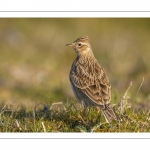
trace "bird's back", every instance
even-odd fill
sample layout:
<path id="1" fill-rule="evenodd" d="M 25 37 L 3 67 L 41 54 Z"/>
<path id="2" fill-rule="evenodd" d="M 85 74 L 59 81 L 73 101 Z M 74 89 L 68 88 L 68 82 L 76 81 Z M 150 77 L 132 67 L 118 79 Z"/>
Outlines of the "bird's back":
<path id="1" fill-rule="evenodd" d="M 72 87 L 74 93 L 79 102 L 81 102 L 85 103 L 85 105 L 96 106 L 98 105 L 102 107 L 105 107 L 105 103 L 106 104 L 110 103 L 111 98 L 111 94 L 109 81 L 104 70 L 98 63 L 93 54 L 90 54 L 82 56 L 76 58 L 72 65 L 72 67 L 70 71 L 70 80 Z"/>

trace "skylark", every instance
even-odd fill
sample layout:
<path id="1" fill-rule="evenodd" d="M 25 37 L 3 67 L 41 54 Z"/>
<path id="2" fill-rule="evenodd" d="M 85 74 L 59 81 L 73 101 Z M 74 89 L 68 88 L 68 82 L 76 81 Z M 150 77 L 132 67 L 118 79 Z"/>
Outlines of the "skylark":
<path id="1" fill-rule="evenodd" d="M 83 104 L 85 107 L 90 106 L 98 106 L 101 110 L 104 115 L 107 122 L 112 122 L 110 121 L 115 120 L 119 121 L 119 118 L 112 108 L 110 107 L 111 95 L 111 87 L 107 76 L 104 70 L 98 63 L 92 51 L 88 36 L 84 36 L 77 39 L 73 42 L 73 43 L 65 45 L 68 46 L 73 47 L 76 53 L 76 58 L 73 63 L 70 72 L 70 81 L 73 92 L 75 96 L 79 103 Z"/>

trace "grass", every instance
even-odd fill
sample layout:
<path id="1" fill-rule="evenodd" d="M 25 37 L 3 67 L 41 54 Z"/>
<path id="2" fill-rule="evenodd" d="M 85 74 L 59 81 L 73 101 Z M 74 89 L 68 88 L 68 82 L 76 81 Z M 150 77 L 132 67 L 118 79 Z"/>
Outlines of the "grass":
<path id="1" fill-rule="evenodd" d="M 9 105 L 1 104 L 0 119 L 0 132 L 116 132 L 150 132 L 150 111 L 144 109 L 139 111 L 134 111 L 132 106 L 128 102 L 129 100 L 127 95 L 128 91 L 131 86 L 131 83 L 124 95 L 121 99 L 120 103 L 114 106 L 115 110 L 120 117 L 121 118 L 121 122 L 112 121 L 111 123 L 106 123 L 104 117 L 98 108 L 89 108 L 85 109 L 74 100 L 68 100 L 64 103 L 60 102 L 48 104 L 41 104 L 43 103 L 36 104 L 31 108 L 19 105 L 15 106 L 16 105 Z"/>
<path id="2" fill-rule="evenodd" d="M 150 79 L 150 63 L 149 59 L 150 53 L 149 49 L 150 45 L 149 38 L 150 40 L 150 18 L 35 18 L 0 18 L 0 106 L 0 132 L 87 132 L 149 132 L 149 123 L 150 95 L 149 91 Z M 114 107 L 122 119 L 120 124 L 113 122 L 107 125 L 103 116 L 97 108 L 89 108 L 85 112 L 74 99 L 71 89 L 68 76 L 71 65 L 75 57 L 75 52 L 64 45 L 83 35 L 89 35 L 93 51 L 98 61 L 104 68 L 109 78 L 112 89 L 112 99 L 111 103 Z M 131 80 L 133 84 L 129 91 L 125 95 L 124 92 Z M 118 105 L 120 100 L 122 101 L 121 106 L 122 110 L 120 110 L 120 105 Z"/>
<path id="3" fill-rule="evenodd" d="M 0 132 L 150 132 L 150 115 L 148 111 L 140 111 L 135 113 L 131 108 L 126 110 L 126 113 L 122 114 L 119 115 L 122 120 L 120 123 L 114 122 L 116 121 L 109 123 L 111 124 L 106 123 L 104 118 L 102 114 L 100 113 L 98 109 L 90 108 L 85 112 L 81 110 L 77 110 L 73 103 L 68 105 L 69 104 L 62 105 L 58 104 L 57 109 L 51 107 L 55 105 L 54 104 L 47 107 L 43 109 L 37 109 L 35 106 L 33 109 L 29 109 L 24 107 L 18 107 L 16 110 L 8 109 L 6 105 L 1 108 L 0 117 Z"/>

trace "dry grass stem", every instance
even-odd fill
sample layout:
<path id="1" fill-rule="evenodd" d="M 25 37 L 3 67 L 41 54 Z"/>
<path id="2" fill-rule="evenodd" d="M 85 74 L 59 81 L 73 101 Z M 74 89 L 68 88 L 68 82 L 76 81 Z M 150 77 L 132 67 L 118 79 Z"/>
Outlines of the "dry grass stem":
<path id="1" fill-rule="evenodd" d="M 46 128 L 45 127 L 44 122 L 42 122 L 42 126 L 45 133 L 46 132 Z"/>
<path id="2" fill-rule="evenodd" d="M 127 97 L 128 92 L 132 85 L 132 81 L 131 80 L 130 84 L 125 93 L 121 99 L 120 104 L 120 111 L 122 115 L 124 111 L 124 110 L 127 105 L 127 99 L 130 97 Z"/>
<path id="3" fill-rule="evenodd" d="M 139 88 L 136 95 L 138 95 L 139 92 L 142 86 L 144 81 L 144 76 L 143 79 Z"/>

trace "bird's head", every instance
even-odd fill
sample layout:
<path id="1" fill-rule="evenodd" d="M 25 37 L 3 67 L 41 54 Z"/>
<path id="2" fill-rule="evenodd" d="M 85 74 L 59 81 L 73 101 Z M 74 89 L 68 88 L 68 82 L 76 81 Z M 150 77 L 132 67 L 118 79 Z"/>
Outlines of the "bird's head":
<path id="1" fill-rule="evenodd" d="M 89 41 L 89 37 L 88 36 L 84 36 L 82 37 L 81 37 L 77 39 L 72 43 L 66 45 L 66 46 L 73 47 L 74 51 L 75 49 L 76 54 L 80 56 L 80 55 L 84 55 L 87 54 L 87 53 L 92 51 L 91 48 L 90 42 Z"/>

